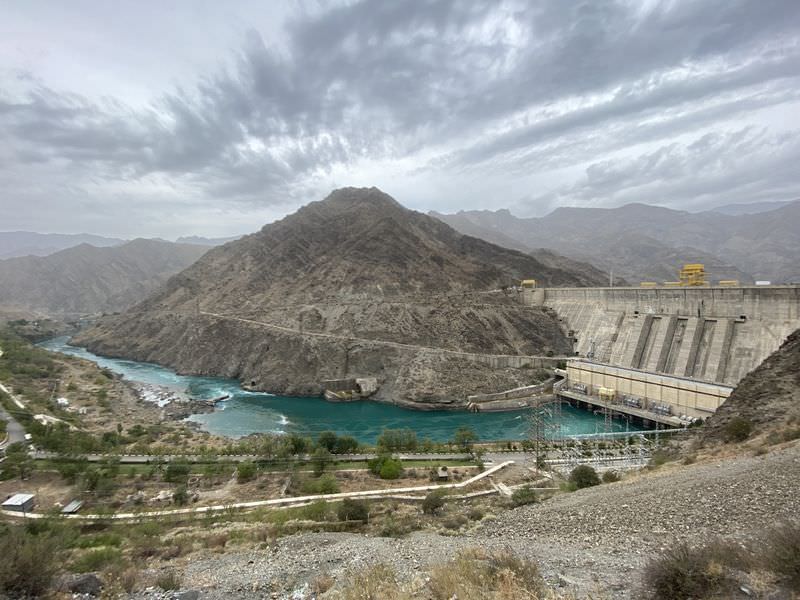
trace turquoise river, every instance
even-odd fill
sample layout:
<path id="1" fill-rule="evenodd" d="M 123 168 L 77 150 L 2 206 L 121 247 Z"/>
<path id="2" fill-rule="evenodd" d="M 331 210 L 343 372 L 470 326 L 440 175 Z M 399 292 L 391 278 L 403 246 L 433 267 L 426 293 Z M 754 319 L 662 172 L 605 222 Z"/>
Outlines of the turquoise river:
<path id="1" fill-rule="evenodd" d="M 98 356 L 83 348 L 68 346 L 66 336 L 39 343 L 45 349 L 90 360 L 134 382 L 167 387 L 200 398 L 213 398 L 230 394 L 230 399 L 221 403 L 213 413 L 193 415 L 189 418 L 211 433 L 236 438 L 250 434 L 267 432 L 278 433 L 294 432 L 303 435 L 316 436 L 320 431 L 331 430 L 341 435 L 350 434 L 363 443 L 373 443 L 384 428 L 409 428 L 415 431 L 419 439 L 429 438 L 434 441 L 448 441 L 460 426 L 472 427 L 481 440 L 521 440 L 528 436 L 529 425 L 526 410 L 495 413 L 476 413 L 445 411 L 415 411 L 391 405 L 367 401 L 342 404 L 330 403 L 321 398 L 289 397 L 243 390 L 237 381 L 224 378 L 180 375 L 166 368 L 154 364 Z M 562 435 L 594 434 L 603 429 L 603 418 L 587 411 L 563 405 L 559 428 Z M 614 431 L 636 430 L 640 428 L 621 420 L 614 420 Z"/>

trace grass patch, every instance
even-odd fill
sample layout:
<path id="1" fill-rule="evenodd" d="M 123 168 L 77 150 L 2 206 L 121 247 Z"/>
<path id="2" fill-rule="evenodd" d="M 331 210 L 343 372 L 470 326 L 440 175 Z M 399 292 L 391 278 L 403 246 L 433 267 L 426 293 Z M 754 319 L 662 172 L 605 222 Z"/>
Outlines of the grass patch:
<path id="1" fill-rule="evenodd" d="M 75 572 L 82 573 L 100 570 L 110 565 L 120 562 L 122 557 L 121 551 L 118 548 L 108 547 L 92 549 L 80 556 L 72 562 L 72 568 Z"/>

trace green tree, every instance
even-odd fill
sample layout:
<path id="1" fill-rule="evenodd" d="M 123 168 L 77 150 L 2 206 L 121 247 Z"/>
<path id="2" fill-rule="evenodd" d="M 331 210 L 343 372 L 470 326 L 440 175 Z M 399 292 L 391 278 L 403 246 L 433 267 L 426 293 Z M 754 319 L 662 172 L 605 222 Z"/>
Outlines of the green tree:
<path id="1" fill-rule="evenodd" d="M 310 460 L 315 475 L 318 476 L 322 475 L 326 467 L 332 462 L 332 458 L 331 454 L 327 448 L 323 446 L 319 446 L 313 453 Z"/>
<path id="2" fill-rule="evenodd" d="M 6 456 L 0 468 L 0 478 L 7 479 L 18 478 L 24 480 L 29 478 L 34 468 L 34 462 L 28 454 L 27 448 L 23 442 L 16 442 L 8 446 L 6 450 Z"/>
<path id="3" fill-rule="evenodd" d="M 334 452 L 338 441 L 336 433 L 332 431 L 324 431 L 319 434 L 317 441 L 317 446 L 320 448 L 324 448 L 330 453 Z"/>
<path id="4" fill-rule="evenodd" d="M 358 452 L 359 444 L 358 442 L 353 436 L 341 436 L 337 438 L 334 454 L 350 454 Z"/>
<path id="5" fill-rule="evenodd" d="M 399 478 L 403 471 L 402 464 L 400 460 L 387 453 L 381 453 L 376 457 L 369 460 L 368 465 L 369 470 L 374 474 L 384 479 L 395 479 Z"/>
<path id="6" fill-rule="evenodd" d="M 378 438 L 377 443 L 378 449 L 381 451 L 395 452 L 400 451 L 413 451 L 417 449 L 418 443 L 416 434 L 413 430 L 405 428 L 406 429 L 384 429 Z"/>
<path id="7" fill-rule="evenodd" d="M 469 452 L 474 444 L 478 439 L 478 437 L 474 430 L 468 427 L 461 427 L 455 432 L 453 442 L 465 452 Z"/>

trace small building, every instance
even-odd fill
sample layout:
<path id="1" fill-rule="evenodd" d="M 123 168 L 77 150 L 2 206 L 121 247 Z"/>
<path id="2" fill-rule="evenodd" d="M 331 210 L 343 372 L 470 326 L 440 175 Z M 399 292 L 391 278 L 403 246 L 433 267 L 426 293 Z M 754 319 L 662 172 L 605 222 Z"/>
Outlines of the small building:
<path id="1" fill-rule="evenodd" d="M 437 470 L 437 476 L 439 480 L 448 480 L 450 475 L 449 471 L 447 466 L 440 466 Z"/>
<path id="2" fill-rule="evenodd" d="M 82 507 L 84 503 L 80 500 L 73 500 L 63 507 L 61 511 L 62 514 L 74 514 L 78 512 Z"/>
<path id="3" fill-rule="evenodd" d="M 11 496 L 5 501 L 0 506 L 4 510 L 26 513 L 32 511 L 35 503 L 35 495 L 26 493 L 18 493 Z"/>
<path id="4" fill-rule="evenodd" d="M 536 283 L 537 283 L 535 279 L 525 279 L 520 282 L 520 287 L 523 289 L 535 289 L 536 287 Z"/>

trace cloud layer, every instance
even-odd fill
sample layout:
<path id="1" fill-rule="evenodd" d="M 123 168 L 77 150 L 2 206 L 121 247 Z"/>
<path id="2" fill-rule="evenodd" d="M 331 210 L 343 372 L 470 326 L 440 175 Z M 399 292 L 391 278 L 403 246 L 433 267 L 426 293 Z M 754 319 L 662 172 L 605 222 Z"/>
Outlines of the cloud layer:
<path id="1" fill-rule="evenodd" d="M 77 79 L 66 84 L 51 73 L 80 64 L 82 74 L 114 71 L 107 57 L 60 57 L 65 42 L 56 23 L 44 21 L 37 46 L 26 46 L 21 24 L 35 21 L 37 5 L 19 7 L 9 26 L 19 41 L 13 52 L 0 52 L 0 229 L 83 230 L 126 235 L 226 234 L 250 230 L 340 185 L 379 185 L 416 209 L 511 208 L 522 214 L 540 214 L 560 205 L 612 206 L 635 200 L 694 210 L 735 201 L 777 200 L 800 197 L 800 178 L 794 172 L 800 152 L 800 5 L 793 0 L 677 2 L 463 2 L 448 0 L 403 3 L 366 1 L 286 12 L 277 27 L 244 3 L 232 20 L 213 14 L 194 26 L 211 40 L 234 40 L 217 48 L 218 60 L 194 69 L 174 57 L 192 55 L 191 49 L 161 41 L 145 51 L 145 64 L 126 63 L 124 85 L 109 77 Z M 104 27 L 100 5 L 86 4 L 78 18 L 89 27 Z M 169 73 L 154 83 L 147 64 Z M 129 93 L 136 81 L 148 82 L 146 93 Z M 44 45 L 46 60 L 26 60 Z M 192 5 L 177 4 L 177 11 L 192 12 Z"/>

